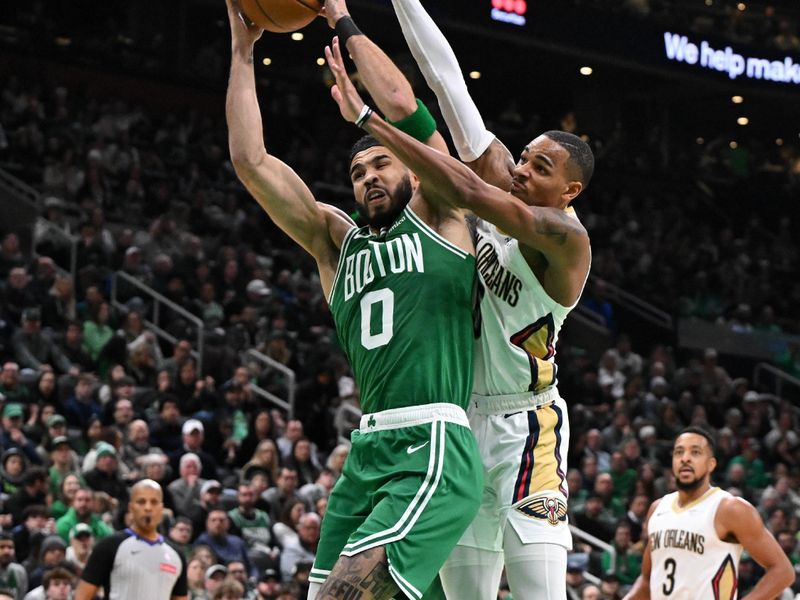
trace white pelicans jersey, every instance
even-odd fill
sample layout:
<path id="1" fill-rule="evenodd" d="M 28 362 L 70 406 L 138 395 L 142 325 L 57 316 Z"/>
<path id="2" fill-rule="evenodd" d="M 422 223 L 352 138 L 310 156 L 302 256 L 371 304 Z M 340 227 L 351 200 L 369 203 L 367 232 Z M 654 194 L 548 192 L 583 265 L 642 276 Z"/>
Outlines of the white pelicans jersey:
<path id="1" fill-rule="evenodd" d="M 476 325 L 475 374 L 473 392 L 481 396 L 496 396 L 530 392 L 539 393 L 556 384 L 555 348 L 561 326 L 573 306 L 565 307 L 550 298 L 522 255 L 518 241 L 498 230 L 494 225 L 479 219 L 477 223 L 476 262 L 482 288 L 480 302 L 479 321 Z M 573 208 L 566 211 L 577 220 Z"/>
<path id="2" fill-rule="evenodd" d="M 663 497 L 648 523 L 648 542 L 651 554 L 650 595 L 651 600 L 733 600 L 737 599 L 738 565 L 743 548 L 740 544 L 723 541 L 718 537 L 714 524 L 717 508 L 722 500 L 733 497 L 727 492 L 713 486 L 701 498 L 680 508 L 677 503 L 678 493 L 674 492 Z"/>

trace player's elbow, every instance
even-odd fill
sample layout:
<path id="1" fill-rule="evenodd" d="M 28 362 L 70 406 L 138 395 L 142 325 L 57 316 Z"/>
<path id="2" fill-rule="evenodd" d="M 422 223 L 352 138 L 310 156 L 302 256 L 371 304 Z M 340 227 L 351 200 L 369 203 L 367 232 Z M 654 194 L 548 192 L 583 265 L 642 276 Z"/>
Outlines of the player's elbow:
<path id="1" fill-rule="evenodd" d="M 461 208 L 480 214 L 481 200 L 485 201 L 487 196 L 486 189 L 486 184 L 470 172 L 468 173 L 463 173 L 459 181 L 455 182 L 454 188 L 458 191 L 458 200 L 457 205 Z"/>
<path id="2" fill-rule="evenodd" d="M 790 588 L 794 585 L 796 578 L 796 573 L 791 563 L 788 558 L 780 562 L 777 568 L 776 578 L 780 583 L 782 589 Z"/>
<path id="3" fill-rule="evenodd" d="M 263 155 L 259 156 L 255 156 L 251 153 L 246 151 L 236 151 L 231 147 L 231 163 L 238 178 L 244 183 L 253 179 L 263 161 Z"/>

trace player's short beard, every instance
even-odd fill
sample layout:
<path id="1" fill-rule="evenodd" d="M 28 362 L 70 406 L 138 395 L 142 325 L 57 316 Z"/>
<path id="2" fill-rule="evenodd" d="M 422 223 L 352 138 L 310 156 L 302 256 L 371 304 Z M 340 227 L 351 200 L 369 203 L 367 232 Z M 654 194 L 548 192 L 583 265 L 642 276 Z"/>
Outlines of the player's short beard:
<path id="1" fill-rule="evenodd" d="M 399 216 L 409 202 L 413 193 L 410 177 L 407 173 L 394 189 L 390 193 L 387 189 L 387 194 L 390 198 L 393 204 L 386 210 L 374 214 L 370 214 L 368 208 L 364 208 L 364 217 L 369 226 L 374 229 L 380 229 L 391 226 Z"/>
<path id="2" fill-rule="evenodd" d="M 692 492 L 698 489 L 705 482 L 705 477 L 698 477 L 692 481 L 688 482 L 682 482 L 679 477 L 676 477 L 676 486 L 680 491 L 687 492 Z"/>

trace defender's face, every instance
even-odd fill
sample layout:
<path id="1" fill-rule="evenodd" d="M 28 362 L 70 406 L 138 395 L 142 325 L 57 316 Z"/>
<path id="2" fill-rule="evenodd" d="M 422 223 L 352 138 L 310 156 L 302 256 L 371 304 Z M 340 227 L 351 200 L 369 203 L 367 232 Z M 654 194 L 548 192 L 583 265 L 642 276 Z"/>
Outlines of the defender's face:
<path id="1" fill-rule="evenodd" d="M 677 438 L 673 447 L 672 464 L 673 473 L 676 478 L 677 486 L 689 489 L 696 486 L 712 472 L 717 464 L 705 436 L 694 433 L 685 433 Z"/>
<path id="2" fill-rule="evenodd" d="M 569 155 L 568 151 L 560 145 L 542 134 L 524 148 L 514 169 L 510 193 L 529 205 L 564 208 L 572 198 L 565 198 L 564 195 L 570 193 L 570 180 L 568 167 Z"/>
<path id="3" fill-rule="evenodd" d="M 350 169 L 350 176 L 356 201 L 364 213 L 369 223 L 375 227 L 382 227 L 391 224 L 410 198 L 411 188 L 411 173 L 386 147 L 375 146 L 358 153 L 353 159 Z"/>

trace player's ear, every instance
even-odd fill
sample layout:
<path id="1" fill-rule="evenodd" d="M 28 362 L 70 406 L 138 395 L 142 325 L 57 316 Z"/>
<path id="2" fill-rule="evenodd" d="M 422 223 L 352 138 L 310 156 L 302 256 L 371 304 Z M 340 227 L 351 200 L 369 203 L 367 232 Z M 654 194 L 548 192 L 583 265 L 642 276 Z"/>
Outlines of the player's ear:
<path id="1" fill-rule="evenodd" d="M 710 467 L 709 472 L 713 472 L 716 468 L 717 464 L 717 462 L 716 458 L 712 456 L 709 463 Z"/>
<path id="2" fill-rule="evenodd" d="M 419 178 L 414 173 L 409 171 L 409 176 L 412 188 L 412 190 L 416 190 L 419 185 Z"/>
<path id="3" fill-rule="evenodd" d="M 580 194 L 583 189 L 583 185 L 580 181 L 574 180 L 576 181 L 571 181 L 567 184 L 566 188 L 562 194 L 562 198 L 566 200 L 570 203 Z"/>

